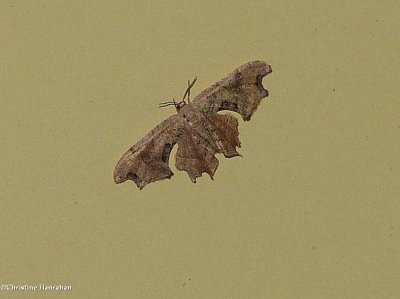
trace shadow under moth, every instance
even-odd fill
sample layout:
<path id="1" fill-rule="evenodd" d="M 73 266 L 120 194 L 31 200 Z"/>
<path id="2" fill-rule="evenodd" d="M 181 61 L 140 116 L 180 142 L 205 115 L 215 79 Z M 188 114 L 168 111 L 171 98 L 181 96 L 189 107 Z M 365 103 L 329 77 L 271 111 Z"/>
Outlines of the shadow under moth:
<path id="1" fill-rule="evenodd" d="M 133 180 L 141 190 L 149 183 L 172 177 L 173 173 L 169 167 L 169 159 L 170 153 L 175 144 L 178 144 L 176 159 L 176 169 L 187 172 L 192 182 L 195 183 L 197 178 L 202 176 L 202 173 L 207 173 L 212 180 L 219 163 L 214 154 L 221 153 L 227 158 L 241 156 L 236 150 L 240 145 L 237 119 L 233 116 L 217 114 L 218 111 L 227 110 L 237 112 L 243 117 L 244 121 L 248 121 L 256 110 L 261 100 L 268 96 L 268 91 L 262 86 L 262 78 L 272 72 L 271 66 L 262 61 L 253 61 L 245 64 L 235 70 L 230 74 L 203 91 L 190 102 L 190 90 L 196 81 L 196 77 L 192 82 L 188 81 L 188 86 L 182 100 L 178 102 L 174 100 L 159 104 L 162 107 L 174 105 L 178 113 L 169 117 L 158 125 L 124 154 L 117 164 L 114 171 L 114 181 L 118 184 L 128 180 Z"/>

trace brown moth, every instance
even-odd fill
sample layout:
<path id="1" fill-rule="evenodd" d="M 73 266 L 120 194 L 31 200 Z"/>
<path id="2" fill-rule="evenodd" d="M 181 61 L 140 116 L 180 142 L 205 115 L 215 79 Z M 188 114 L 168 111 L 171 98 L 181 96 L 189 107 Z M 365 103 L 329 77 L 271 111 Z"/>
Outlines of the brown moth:
<path id="1" fill-rule="evenodd" d="M 193 183 L 206 172 L 212 180 L 219 163 L 214 154 L 221 153 L 227 158 L 241 156 L 236 150 L 240 145 L 237 119 L 231 116 L 216 113 L 222 110 L 230 110 L 238 113 L 243 117 L 244 121 L 248 121 L 256 110 L 262 98 L 268 97 L 268 91 L 263 87 L 262 82 L 263 77 L 272 72 L 271 66 L 261 61 L 253 61 L 245 64 L 235 70 L 227 76 L 203 91 L 190 102 L 190 90 L 196 81 L 188 82 L 188 87 L 181 102 L 172 101 L 161 103 L 160 107 L 171 105 L 175 106 L 177 113 L 163 121 L 124 154 L 117 164 L 114 171 L 114 181 L 118 184 L 131 179 L 141 189 L 149 183 L 172 177 L 173 173 L 168 165 L 170 153 L 174 145 L 178 144 L 176 159 L 176 169 L 186 171 Z M 184 101 L 187 95 L 188 103 Z"/>

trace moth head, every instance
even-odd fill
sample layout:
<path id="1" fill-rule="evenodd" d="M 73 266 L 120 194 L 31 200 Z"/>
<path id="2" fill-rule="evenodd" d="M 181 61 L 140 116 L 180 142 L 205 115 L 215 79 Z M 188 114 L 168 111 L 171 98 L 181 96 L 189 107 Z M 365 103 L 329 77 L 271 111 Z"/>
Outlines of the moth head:
<path id="1" fill-rule="evenodd" d="M 177 112 L 179 112 L 179 111 L 182 107 L 186 105 L 186 102 L 184 101 L 180 101 L 182 102 L 176 103 L 175 107 L 176 107 Z"/>
<path id="2" fill-rule="evenodd" d="M 174 105 L 178 113 L 182 107 L 186 105 L 185 99 L 187 96 L 188 103 L 190 103 L 190 90 L 193 86 L 197 80 L 197 77 L 195 77 L 192 82 L 188 81 L 188 86 L 185 92 L 181 101 L 177 103 L 174 97 L 172 100 L 165 102 L 159 104 L 159 108 L 165 107 L 167 106 Z"/>
<path id="3" fill-rule="evenodd" d="M 159 104 L 159 108 L 161 108 L 169 106 L 174 105 L 177 111 L 178 113 L 180 109 L 185 105 L 186 105 L 186 103 L 183 99 L 181 102 L 176 102 L 175 98 L 174 100 L 173 98 L 172 100 L 165 102 Z"/>

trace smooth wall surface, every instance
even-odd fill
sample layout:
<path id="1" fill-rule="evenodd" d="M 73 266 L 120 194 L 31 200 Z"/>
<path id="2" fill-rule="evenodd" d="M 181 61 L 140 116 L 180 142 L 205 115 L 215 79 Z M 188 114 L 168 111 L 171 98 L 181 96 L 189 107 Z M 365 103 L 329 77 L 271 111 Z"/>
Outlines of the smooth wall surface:
<path id="1" fill-rule="evenodd" d="M 1 144 L 0 216 L 1 242 L 0 284 L 29 285 L 72 285 L 71 292 L 0 291 L 1 298 L 260 298 L 400 298 L 400 102 L 399 98 L 400 8 L 398 1 L 92 1 L 0 1 L 0 122 Z M 240 120 L 241 158 L 225 159 L 219 155 L 220 164 L 213 182 L 206 175 L 192 185 L 186 173 L 177 171 L 171 157 L 172 179 L 148 185 L 142 192 L 131 182 L 116 186 L 112 179 L 113 167 L 124 152 L 162 120 L 175 112 L 173 107 L 158 109 L 157 103 L 182 96 L 188 79 L 199 76 L 192 93 L 196 94 L 244 63 L 255 59 L 264 60 L 272 65 L 273 73 L 263 80 L 271 95 L 264 100 L 250 122 Z"/>

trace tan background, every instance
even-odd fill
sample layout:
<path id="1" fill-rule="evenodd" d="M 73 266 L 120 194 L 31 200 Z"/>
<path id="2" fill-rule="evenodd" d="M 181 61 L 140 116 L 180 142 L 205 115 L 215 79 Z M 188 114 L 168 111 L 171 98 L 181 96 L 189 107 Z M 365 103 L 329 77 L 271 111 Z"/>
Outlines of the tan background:
<path id="1" fill-rule="evenodd" d="M 0 283 L 27 284 L 39 283 L 73 285 L 70 293 L 0 293 L 0 297 L 121 298 L 400 298 L 400 156 L 400 112 L 399 97 L 400 7 L 397 1 L 281 1 L 110 1 L 0 1 L 0 43 L 1 204 Z M 214 182 L 204 176 L 195 185 L 171 163 L 175 175 L 172 179 L 150 185 L 140 192 L 132 182 L 116 186 L 112 180 L 113 167 L 122 154 L 161 120 L 174 113 L 174 107 L 158 109 L 156 104 L 174 97 L 181 98 L 187 80 L 197 75 L 199 80 L 192 93 L 197 93 L 242 64 L 253 59 L 266 60 L 275 71 L 263 81 L 271 93 L 249 123 L 240 122 L 243 158 L 221 159 Z"/>

